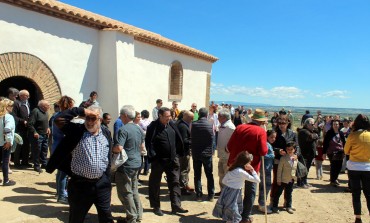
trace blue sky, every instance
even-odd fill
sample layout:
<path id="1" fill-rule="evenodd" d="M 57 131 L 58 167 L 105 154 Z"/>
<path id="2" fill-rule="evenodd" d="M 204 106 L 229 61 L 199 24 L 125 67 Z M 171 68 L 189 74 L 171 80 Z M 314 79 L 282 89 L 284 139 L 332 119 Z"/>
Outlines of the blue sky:
<path id="1" fill-rule="evenodd" d="M 272 1 L 255 0 L 217 1 L 203 0 L 171 1 L 157 0 L 153 1 L 99 0 L 60 0 L 63 2 L 90 11 L 148 30 L 218 57 L 219 61 L 213 64 L 212 75 L 211 100 L 228 100 L 252 103 L 264 103 L 280 106 L 341 107 L 346 108 L 370 108 L 370 27 L 370 1 L 364 0 L 278 0 Z"/>

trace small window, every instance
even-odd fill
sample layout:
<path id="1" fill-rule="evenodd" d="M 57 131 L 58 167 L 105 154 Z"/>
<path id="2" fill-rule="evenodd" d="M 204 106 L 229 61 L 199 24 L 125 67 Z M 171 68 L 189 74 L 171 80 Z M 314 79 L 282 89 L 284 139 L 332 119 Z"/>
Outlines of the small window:
<path id="1" fill-rule="evenodd" d="M 183 71 L 181 63 L 177 61 L 176 61 L 171 64 L 169 79 L 169 99 L 172 100 L 181 100 L 182 98 L 183 77 Z"/>

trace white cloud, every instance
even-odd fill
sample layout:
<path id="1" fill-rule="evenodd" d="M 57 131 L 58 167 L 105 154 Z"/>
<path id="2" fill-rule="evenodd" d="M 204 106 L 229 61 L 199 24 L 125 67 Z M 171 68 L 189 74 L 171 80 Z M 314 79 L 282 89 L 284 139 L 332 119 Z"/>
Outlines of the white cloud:
<path id="1" fill-rule="evenodd" d="M 350 97 L 346 95 L 349 93 L 349 92 L 345 90 L 344 91 L 338 90 L 332 90 L 334 91 L 329 91 L 321 93 L 322 94 L 317 94 L 316 97 L 321 98 L 329 98 L 327 97 L 335 98 L 339 98 L 343 99 L 348 98 Z"/>
<path id="2" fill-rule="evenodd" d="M 241 95 L 254 97 L 273 98 L 277 98 L 281 99 L 286 98 L 303 98 L 306 91 L 300 89 L 295 87 L 281 86 L 275 87 L 270 89 L 266 89 L 262 87 L 248 87 L 237 85 L 225 86 L 222 84 L 211 82 L 211 95 Z"/>

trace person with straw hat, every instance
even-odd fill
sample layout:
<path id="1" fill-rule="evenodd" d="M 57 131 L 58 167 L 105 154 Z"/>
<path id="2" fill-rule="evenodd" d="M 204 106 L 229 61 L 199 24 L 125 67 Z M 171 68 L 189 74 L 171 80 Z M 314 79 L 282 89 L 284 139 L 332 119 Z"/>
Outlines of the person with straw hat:
<path id="1" fill-rule="evenodd" d="M 10 114 L 8 114 L 12 112 L 14 102 L 9 99 L 5 98 L 0 101 L 0 134 L 4 137 L 0 137 L 0 144 L 2 148 L 2 162 L 3 182 L 3 186 L 12 186 L 16 184 L 16 182 L 11 180 L 10 181 L 8 176 L 9 172 L 9 160 L 11 152 L 11 148 L 14 140 L 15 124 L 14 117 Z"/>
<path id="2" fill-rule="evenodd" d="M 258 174 L 260 168 L 261 156 L 265 156 L 268 150 L 267 145 L 267 136 L 265 131 L 263 127 L 262 127 L 267 119 L 265 115 L 265 111 L 261 109 L 256 109 L 251 117 L 252 121 L 249 123 L 240 125 L 236 128 L 229 141 L 227 147 L 230 153 L 228 163 L 229 166 L 234 162 L 238 154 L 243 151 L 246 151 L 253 155 L 253 161 L 250 163 Z M 246 181 L 245 182 L 243 205 L 242 220 L 240 223 L 251 223 L 254 219 L 251 217 L 253 204 L 256 196 L 257 183 Z"/>

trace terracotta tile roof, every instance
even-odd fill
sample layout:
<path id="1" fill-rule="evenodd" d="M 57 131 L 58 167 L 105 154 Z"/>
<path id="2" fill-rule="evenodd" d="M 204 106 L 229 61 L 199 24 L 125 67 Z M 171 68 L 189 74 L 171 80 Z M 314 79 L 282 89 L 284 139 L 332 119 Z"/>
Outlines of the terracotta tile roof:
<path id="1" fill-rule="evenodd" d="M 109 18 L 69 5 L 55 0 L 0 0 L 2 2 L 30 10 L 76 23 L 97 29 L 113 29 L 118 30 L 126 34 L 134 36 L 134 40 L 140 41 L 177 52 L 212 62 L 215 62 L 219 59 L 211 55 L 185 45 L 174 41 L 152 32 Z"/>

